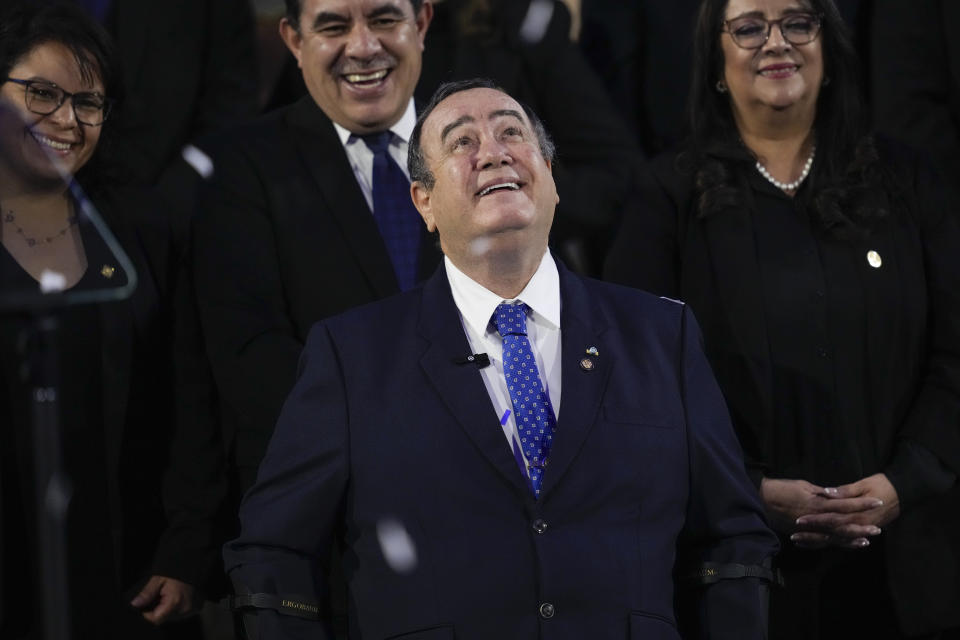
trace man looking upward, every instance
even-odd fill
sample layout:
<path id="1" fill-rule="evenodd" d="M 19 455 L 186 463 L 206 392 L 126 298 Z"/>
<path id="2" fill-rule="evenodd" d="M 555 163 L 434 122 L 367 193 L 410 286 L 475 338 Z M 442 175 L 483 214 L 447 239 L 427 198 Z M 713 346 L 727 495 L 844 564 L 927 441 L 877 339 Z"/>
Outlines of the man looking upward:
<path id="1" fill-rule="evenodd" d="M 257 480 L 241 507 L 242 534 L 225 548 L 226 566 L 239 593 L 251 594 L 249 614 L 257 639 L 325 638 L 323 573 L 332 545 L 339 545 L 350 600 L 350 637 L 476 640 L 679 638 L 678 623 L 711 638 L 765 638 L 761 577 L 777 546 L 744 465 L 723 401 L 705 359 L 695 321 L 684 305 L 626 288 L 580 278 L 555 261 L 546 246 L 558 194 L 551 175 L 552 145 L 535 115 L 484 80 L 443 85 L 420 116 L 410 142 L 411 194 L 428 228 L 438 230 L 445 262 L 423 287 L 321 322 L 312 330 L 302 357 L 299 378 L 285 406 Z M 694 591 L 689 617 L 677 621 L 675 575 L 707 577 Z M 299 614 L 318 609 L 318 621 Z"/>

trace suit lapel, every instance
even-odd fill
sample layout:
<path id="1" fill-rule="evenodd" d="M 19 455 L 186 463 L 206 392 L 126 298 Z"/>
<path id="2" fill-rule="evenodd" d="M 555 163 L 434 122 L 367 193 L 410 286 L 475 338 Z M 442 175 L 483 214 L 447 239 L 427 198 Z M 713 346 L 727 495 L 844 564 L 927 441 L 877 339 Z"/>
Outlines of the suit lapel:
<path id="1" fill-rule="evenodd" d="M 613 355 L 602 340 L 608 324 L 581 279 L 570 272 L 558 261 L 561 295 L 561 354 L 562 400 L 553 446 L 543 478 L 540 498 L 544 500 L 558 484 L 582 447 L 595 422 L 613 365 Z M 587 350 L 595 346 L 600 356 L 588 356 Z M 585 359 L 589 359 L 591 368 L 581 366 Z"/>
<path id="2" fill-rule="evenodd" d="M 308 95 L 291 108 L 288 117 L 293 129 L 292 136 L 303 162 L 309 169 L 324 202 L 317 204 L 318 208 L 325 208 L 336 221 L 341 230 L 343 239 L 355 256 L 358 268 L 362 271 L 379 298 L 398 293 L 399 288 L 386 248 L 372 214 L 354 175 L 344 149 L 331 122 Z"/>
<path id="3" fill-rule="evenodd" d="M 480 452 L 503 477 L 526 496 L 532 497 L 508 446 L 479 371 L 474 365 L 455 364 L 454 359 L 470 354 L 470 347 L 463 330 L 458 311 L 451 295 L 444 268 L 442 264 L 424 286 L 419 326 L 420 334 L 429 344 L 421 360 L 421 366 L 442 401 Z"/>
<path id="4" fill-rule="evenodd" d="M 131 299 L 98 305 L 101 333 L 103 387 L 102 391 L 104 428 L 106 440 L 106 458 L 111 481 L 116 481 L 121 447 L 128 406 L 131 374 L 133 363 L 133 350 L 137 321 L 136 307 L 146 300 L 155 301 L 152 276 L 140 256 L 136 235 L 113 215 L 113 202 L 101 199 L 98 204 L 100 214 L 138 271 L 138 287 Z M 88 268 L 98 270 L 98 264 L 90 264 Z"/>

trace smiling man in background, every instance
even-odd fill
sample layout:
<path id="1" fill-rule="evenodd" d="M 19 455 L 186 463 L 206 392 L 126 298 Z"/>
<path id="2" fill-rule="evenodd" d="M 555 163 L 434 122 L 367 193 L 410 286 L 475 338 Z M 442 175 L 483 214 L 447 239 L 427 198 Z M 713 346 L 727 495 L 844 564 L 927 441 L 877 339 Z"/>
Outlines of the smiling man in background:
<path id="1" fill-rule="evenodd" d="M 424 38 L 432 16 L 430 0 L 288 0 L 279 33 L 298 62 L 310 94 L 298 102 L 201 144 L 212 158 L 212 176 L 201 192 L 195 230 L 194 253 L 197 295 L 208 352 L 220 396 L 227 439 L 243 491 L 251 485 L 283 402 L 293 385 L 297 359 L 311 324 L 323 318 L 411 287 L 438 264 L 439 253 L 410 202 L 406 167 L 407 144 L 416 119 L 412 96 L 420 72 Z"/>
<path id="2" fill-rule="evenodd" d="M 581 278 L 554 260 L 546 245 L 558 198 L 552 174 L 553 146 L 536 115 L 485 80 L 443 85 L 418 119 L 409 144 L 413 199 L 428 228 L 437 230 L 445 259 L 423 287 L 321 322 L 310 332 L 294 389 L 285 405 L 256 482 L 241 506 L 242 535 L 225 547 L 226 567 L 245 604 L 250 639 L 330 638 L 323 575 L 333 549 L 339 549 L 350 600 L 350 639 L 481 640 L 679 638 L 678 625 L 694 637 L 737 640 L 766 638 L 763 581 L 778 543 L 764 523 L 761 503 L 748 478 L 724 403 L 700 346 L 699 329 L 685 305 L 630 289 Z M 694 583 L 685 618 L 675 612 L 676 577 Z"/>

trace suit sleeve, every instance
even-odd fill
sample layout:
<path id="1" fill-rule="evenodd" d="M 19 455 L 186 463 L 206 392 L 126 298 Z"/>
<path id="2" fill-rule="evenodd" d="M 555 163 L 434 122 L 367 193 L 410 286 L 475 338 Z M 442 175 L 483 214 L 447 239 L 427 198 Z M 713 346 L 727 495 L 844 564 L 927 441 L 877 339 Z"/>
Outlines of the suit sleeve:
<path id="1" fill-rule="evenodd" d="M 196 327 L 196 317 L 182 259 L 181 244 L 173 241 L 171 209 L 151 192 L 149 199 L 138 189 L 123 189 L 114 194 L 120 199 L 103 211 L 122 215 L 123 225 L 116 229 L 131 228 L 130 247 L 134 241 L 143 252 L 144 264 L 137 267 L 141 278 L 155 285 L 159 296 L 156 321 L 163 327 L 160 333 L 149 333 L 149 343 L 137 348 L 138 353 L 156 356 L 134 367 L 150 371 L 151 402 L 162 404 L 152 408 L 154 421 L 136 425 L 164 435 L 154 454 L 163 461 L 160 489 L 166 521 L 153 552 L 151 574 L 171 577 L 198 587 L 209 597 L 223 582 L 218 553 L 223 540 L 217 536 L 217 516 L 224 504 L 226 482 L 219 428 L 216 418 L 212 386 Z"/>
<path id="2" fill-rule="evenodd" d="M 770 566 L 770 560 L 778 549 L 777 539 L 766 524 L 760 499 L 744 468 L 743 455 L 732 427 L 722 395 L 703 352 L 700 331 L 689 307 L 685 307 L 683 313 L 681 380 L 686 416 L 689 459 L 690 489 L 686 522 L 677 552 L 682 590 L 685 577 L 707 562 L 751 567 Z M 692 637 L 737 640 L 766 638 L 767 585 L 755 576 L 721 580 L 705 586 L 690 582 L 681 597 L 681 627 L 686 628 Z"/>
<path id="3" fill-rule="evenodd" d="M 168 523 L 154 557 L 154 574 L 177 578 L 200 588 L 212 598 L 223 588 L 223 576 L 218 552 L 223 540 L 221 517 L 225 510 L 227 494 L 226 462 L 219 419 L 216 409 L 216 395 L 208 362 L 205 356 L 193 292 L 192 273 L 182 261 L 177 261 L 174 313 L 174 381 L 176 425 L 170 447 L 169 466 L 164 475 L 163 498 Z"/>
<path id="4" fill-rule="evenodd" d="M 273 219 L 267 200 L 267 189 L 258 165 L 241 147 L 218 147 L 211 155 L 215 159 L 212 179 L 202 187 L 194 230 L 194 261 L 197 302 L 211 366 L 227 422 L 235 426 L 237 432 L 226 436 L 236 441 L 236 459 L 239 466 L 254 469 L 259 464 L 282 405 L 293 384 L 302 341 L 290 317 L 281 276 L 281 265 L 275 241 Z"/>
<path id="5" fill-rule="evenodd" d="M 241 532 L 239 538 L 227 544 L 224 550 L 225 565 L 237 593 L 265 593 L 319 603 L 323 612 L 327 598 L 325 577 L 348 478 L 348 459 L 347 410 L 343 380 L 332 340 L 325 325 L 318 324 L 311 332 L 302 358 L 298 380 L 284 407 L 255 484 L 245 497 L 240 510 Z M 262 610 L 256 614 L 258 634 L 250 640 L 271 640 L 308 638 L 319 640 L 332 637 L 327 621 L 317 622 Z"/>

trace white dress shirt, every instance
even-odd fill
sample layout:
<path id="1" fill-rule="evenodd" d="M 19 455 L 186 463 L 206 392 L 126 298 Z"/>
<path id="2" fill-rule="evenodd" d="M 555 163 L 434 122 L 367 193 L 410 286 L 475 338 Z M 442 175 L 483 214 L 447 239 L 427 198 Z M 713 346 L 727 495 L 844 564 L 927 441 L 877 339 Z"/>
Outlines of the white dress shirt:
<path id="1" fill-rule="evenodd" d="M 444 263 L 453 298 L 459 312 L 462 325 L 473 354 L 487 353 L 491 364 L 479 370 L 486 389 L 498 417 L 502 417 L 509 411 L 506 421 L 502 421 L 502 429 L 510 449 L 514 452 L 514 443 L 520 441 L 514 416 L 512 404 L 503 371 L 502 340 L 491 319 L 498 305 L 504 302 L 511 303 L 519 301 L 528 305 L 532 311 L 527 315 L 527 332 L 541 379 L 554 410 L 555 416 L 559 417 L 561 390 L 561 346 L 560 319 L 561 307 L 558 270 L 551 254 L 547 251 L 534 275 L 517 297 L 507 300 L 490 291 L 467 276 L 445 257 Z"/>
<path id="2" fill-rule="evenodd" d="M 360 137 L 356 135 L 334 122 L 334 126 L 344 147 L 355 177 L 363 193 L 371 212 L 373 212 L 373 197 L 372 188 L 373 154 Z M 395 160 L 409 180 L 409 175 L 407 167 L 408 143 L 416 123 L 416 113 L 412 97 L 403 115 L 389 130 L 394 134 L 391 140 L 388 150 L 391 156 Z"/>

